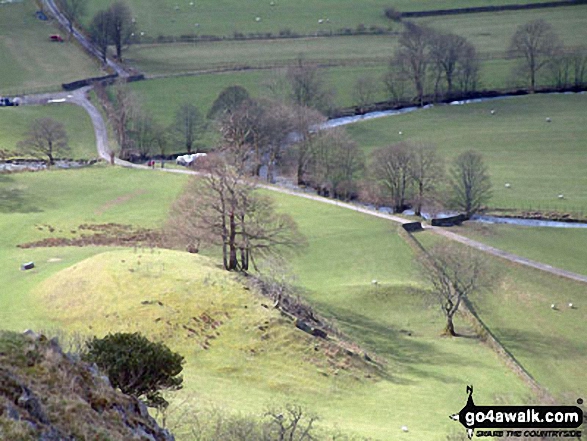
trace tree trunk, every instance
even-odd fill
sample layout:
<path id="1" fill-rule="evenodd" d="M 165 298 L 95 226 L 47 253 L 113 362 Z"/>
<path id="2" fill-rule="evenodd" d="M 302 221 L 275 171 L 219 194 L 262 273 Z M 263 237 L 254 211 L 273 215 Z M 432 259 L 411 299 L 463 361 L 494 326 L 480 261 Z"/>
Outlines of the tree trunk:
<path id="1" fill-rule="evenodd" d="M 451 315 L 447 316 L 447 323 L 445 329 L 443 333 L 444 335 L 452 337 L 456 337 L 457 335 L 454 328 L 453 317 L 454 316 Z"/>
<path id="2" fill-rule="evenodd" d="M 236 224 L 234 216 L 234 213 L 230 213 L 230 224 L 229 229 L 230 227 L 229 238 L 229 264 L 227 270 L 232 271 L 238 268 L 237 252 L 236 241 Z"/>

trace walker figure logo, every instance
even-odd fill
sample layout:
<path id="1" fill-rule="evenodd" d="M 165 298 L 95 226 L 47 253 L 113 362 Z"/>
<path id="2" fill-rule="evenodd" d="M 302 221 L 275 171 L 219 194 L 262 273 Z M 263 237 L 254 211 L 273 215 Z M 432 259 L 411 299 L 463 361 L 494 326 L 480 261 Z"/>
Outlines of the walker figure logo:
<path id="1" fill-rule="evenodd" d="M 461 411 L 450 416 L 454 421 L 458 421 L 466 428 L 468 437 L 472 439 L 476 429 L 517 429 L 511 430 L 477 431 L 477 436 L 487 436 L 498 437 L 507 435 L 516 437 L 542 437 L 546 436 L 561 437 L 581 437 L 581 431 L 557 431 L 527 430 L 523 431 L 518 429 L 569 429 L 580 427 L 583 421 L 583 412 L 578 406 L 476 406 L 473 400 L 473 386 L 467 386 L 468 399 L 466 404 Z M 577 400 L 581 404 L 583 400 Z"/>

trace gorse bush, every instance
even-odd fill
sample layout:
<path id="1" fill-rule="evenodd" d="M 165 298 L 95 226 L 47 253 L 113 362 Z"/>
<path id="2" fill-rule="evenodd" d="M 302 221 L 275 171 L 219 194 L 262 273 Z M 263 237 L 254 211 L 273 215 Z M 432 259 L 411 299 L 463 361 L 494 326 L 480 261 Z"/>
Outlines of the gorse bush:
<path id="1" fill-rule="evenodd" d="M 150 407 L 165 408 L 168 404 L 160 394 L 160 390 L 176 390 L 181 388 L 183 379 L 180 375 L 184 358 L 180 354 L 173 352 L 163 343 L 155 343 L 138 333 L 116 333 L 109 334 L 103 338 L 95 337 L 86 344 L 86 350 L 82 356 L 84 360 L 96 364 L 108 377 L 113 387 L 118 387 L 123 393 L 143 399 Z"/>

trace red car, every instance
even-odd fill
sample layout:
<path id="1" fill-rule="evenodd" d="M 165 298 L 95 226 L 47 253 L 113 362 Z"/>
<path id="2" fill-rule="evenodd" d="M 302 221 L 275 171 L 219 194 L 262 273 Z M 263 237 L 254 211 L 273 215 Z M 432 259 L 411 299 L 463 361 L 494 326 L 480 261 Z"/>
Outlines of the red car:
<path id="1" fill-rule="evenodd" d="M 62 37 L 58 34 L 53 34 L 55 35 L 50 35 L 50 40 L 56 42 L 62 42 L 64 41 Z"/>

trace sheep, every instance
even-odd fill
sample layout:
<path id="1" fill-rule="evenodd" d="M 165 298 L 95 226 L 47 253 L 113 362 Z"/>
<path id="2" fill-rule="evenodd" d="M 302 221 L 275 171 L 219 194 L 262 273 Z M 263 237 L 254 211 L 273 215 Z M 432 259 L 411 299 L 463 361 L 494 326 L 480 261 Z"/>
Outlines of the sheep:
<path id="1" fill-rule="evenodd" d="M 564 199 L 564 195 L 563 194 L 559 194 L 558 197 L 560 199 Z"/>
<path id="2" fill-rule="evenodd" d="M 374 279 L 371 281 L 372 285 L 376 286 L 378 285 L 378 281 L 375 279 Z"/>
<path id="3" fill-rule="evenodd" d="M 323 19 L 319 19 L 318 22 L 319 24 L 323 24 L 324 20 Z"/>
<path id="4" fill-rule="evenodd" d="M 493 109 L 490 111 L 491 115 L 495 115 L 496 111 Z"/>
<path id="5" fill-rule="evenodd" d="M 549 117 L 547 117 L 546 120 L 547 123 L 550 123 L 551 122 L 551 118 Z"/>
<path id="6" fill-rule="evenodd" d="M 574 307 L 573 303 L 569 302 L 571 303 L 568 303 L 568 307 L 571 309 L 574 309 Z"/>
<path id="7" fill-rule="evenodd" d="M 551 308 L 552 310 L 556 310 L 557 309 L 556 304 L 552 303 L 554 304 L 551 304 Z"/>
<path id="8" fill-rule="evenodd" d="M 404 132 L 400 131 L 398 133 L 400 136 L 404 134 L 402 133 Z"/>
<path id="9" fill-rule="evenodd" d="M 407 425 L 406 427 L 405 425 L 401 427 L 401 429 L 403 432 L 407 432 L 409 431 Z"/>
<path id="10" fill-rule="evenodd" d="M 509 188 L 507 189 L 511 188 L 511 184 L 509 183 L 505 183 L 505 188 Z"/>
<path id="11" fill-rule="evenodd" d="M 260 22 L 261 21 L 261 17 L 256 17 L 255 20 L 256 22 Z"/>

